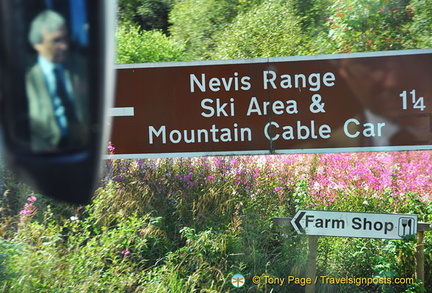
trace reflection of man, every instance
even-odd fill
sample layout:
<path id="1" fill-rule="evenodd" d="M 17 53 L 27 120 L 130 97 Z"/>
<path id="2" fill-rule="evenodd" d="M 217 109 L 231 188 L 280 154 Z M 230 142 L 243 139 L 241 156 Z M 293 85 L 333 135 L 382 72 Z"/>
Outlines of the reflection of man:
<path id="1" fill-rule="evenodd" d="M 52 152 L 64 150 L 78 149 L 84 145 L 87 137 L 85 133 L 85 123 L 83 114 L 85 109 L 85 91 L 79 79 L 83 77 L 65 66 L 69 51 L 68 33 L 64 18 L 59 14 L 51 10 L 44 10 L 31 23 L 29 35 L 29 41 L 38 54 L 38 61 L 28 72 L 26 76 L 26 86 L 29 109 L 31 149 L 36 152 Z"/>
<path id="2" fill-rule="evenodd" d="M 341 61 L 340 74 L 345 79 L 362 108 L 355 123 L 348 124 L 354 128 L 347 132 L 354 133 L 359 130 L 366 129 L 366 134 L 375 132 L 368 137 L 363 136 L 362 146 L 387 146 L 406 145 L 418 143 L 426 143 L 429 139 L 429 118 L 424 116 L 421 111 L 403 110 L 400 95 L 404 88 L 400 83 L 404 83 L 411 87 L 417 84 L 419 92 L 426 94 L 429 90 L 424 86 L 428 85 L 428 81 L 420 82 L 425 76 L 429 76 L 430 69 L 425 69 L 422 64 L 413 65 L 411 62 L 403 60 L 400 56 L 398 60 L 387 57 L 388 61 L 373 59 L 367 60 L 346 59 Z M 419 74 L 413 76 L 413 71 Z M 371 127 L 369 133 L 367 127 Z"/>

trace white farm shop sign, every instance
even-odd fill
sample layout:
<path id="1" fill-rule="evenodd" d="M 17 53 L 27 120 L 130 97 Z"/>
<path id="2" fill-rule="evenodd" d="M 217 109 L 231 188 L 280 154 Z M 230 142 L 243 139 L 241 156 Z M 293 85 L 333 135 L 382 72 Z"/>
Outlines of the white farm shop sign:
<path id="1" fill-rule="evenodd" d="M 367 238 L 396 239 L 400 239 L 407 235 L 417 234 L 417 215 L 403 214 L 388 214 L 366 213 L 345 212 L 331 211 L 299 210 L 294 217 L 291 222 L 296 231 L 300 234 L 323 236 L 354 237 Z"/>

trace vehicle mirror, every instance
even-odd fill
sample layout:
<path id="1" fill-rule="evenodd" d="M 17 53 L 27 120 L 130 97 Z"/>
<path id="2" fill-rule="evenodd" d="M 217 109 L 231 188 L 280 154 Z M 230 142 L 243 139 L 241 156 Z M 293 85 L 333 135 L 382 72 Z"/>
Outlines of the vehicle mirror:
<path id="1" fill-rule="evenodd" d="M 64 0 L 60 1 L 32 0 L 3 0 L 0 5 L 0 89 L 3 148 L 3 154 L 7 163 L 24 180 L 30 183 L 43 194 L 72 203 L 80 204 L 88 201 L 92 194 L 98 177 L 101 158 L 104 153 L 107 139 L 107 114 L 112 102 L 114 82 L 114 71 L 115 1 L 95 0 Z"/>

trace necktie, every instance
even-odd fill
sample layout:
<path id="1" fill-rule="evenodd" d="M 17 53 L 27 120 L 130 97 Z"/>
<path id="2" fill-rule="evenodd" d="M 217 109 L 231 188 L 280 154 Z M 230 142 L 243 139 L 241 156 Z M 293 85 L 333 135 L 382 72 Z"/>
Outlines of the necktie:
<path id="1" fill-rule="evenodd" d="M 54 67 L 54 72 L 56 88 L 55 93 L 54 104 L 55 114 L 59 125 L 61 129 L 62 135 L 63 137 L 69 134 L 69 126 L 72 122 L 74 118 L 72 106 L 67 92 L 66 87 L 62 73 L 60 68 Z"/>

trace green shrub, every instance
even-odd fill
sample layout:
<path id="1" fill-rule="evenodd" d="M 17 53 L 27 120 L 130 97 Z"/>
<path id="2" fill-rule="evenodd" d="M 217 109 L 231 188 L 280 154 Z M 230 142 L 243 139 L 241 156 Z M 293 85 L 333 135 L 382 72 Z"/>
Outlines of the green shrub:
<path id="1" fill-rule="evenodd" d="M 117 58 L 116 62 L 120 64 L 156 62 L 162 62 L 181 61 L 185 58 L 183 52 L 183 47 L 171 39 L 161 32 L 156 30 L 152 31 L 142 31 L 138 26 L 130 24 L 126 24 L 118 27 L 116 35 L 117 43 Z"/>
<path id="2" fill-rule="evenodd" d="M 413 36 L 409 31 L 407 26 L 411 24 L 413 20 L 413 15 L 410 8 L 407 7 L 409 1 L 405 0 L 400 1 L 374 0 L 350 0 L 348 1 L 336 1 L 331 10 L 331 13 L 328 19 L 329 34 L 324 38 L 330 42 L 330 52 L 335 53 L 360 52 L 394 50 L 401 50 L 415 47 L 413 40 Z"/>
<path id="3" fill-rule="evenodd" d="M 215 52 L 212 58 L 219 59 L 230 59 L 247 58 L 268 57 L 298 55 L 305 54 L 304 41 L 299 18 L 294 14 L 294 10 L 289 1 L 271 0 L 273 1 L 265 1 L 261 4 L 245 12 L 240 14 L 220 33 L 216 37 L 216 45 Z"/>
<path id="4" fill-rule="evenodd" d="M 430 181 L 428 176 L 431 157 L 429 152 L 371 153 L 246 157 L 227 157 L 108 161 L 109 169 L 91 204 L 84 207 L 52 206 L 40 196 L 27 196 L 18 213 L 13 217 L 0 243 L 0 263 L 2 288 L 4 292 L 228 292 L 235 290 L 230 283 L 231 277 L 238 272 L 247 277 L 244 290 L 255 292 L 303 292 L 305 287 L 292 284 L 283 287 L 270 284 L 252 284 L 252 276 L 284 277 L 288 275 L 299 277 L 306 277 L 307 245 L 308 236 L 299 235 L 291 228 L 274 227 L 272 218 L 291 216 L 299 209 L 417 213 L 421 221 L 431 222 Z M 414 239 L 392 240 L 331 237 L 320 237 L 318 242 L 317 275 L 336 277 L 372 277 L 379 276 L 408 278 L 414 275 Z M 420 290 L 420 283 L 400 285 L 353 285 L 317 284 L 317 290 L 347 292 L 413 292 Z M 425 273 L 427 290 L 431 290 L 431 232 L 425 232 Z"/>

